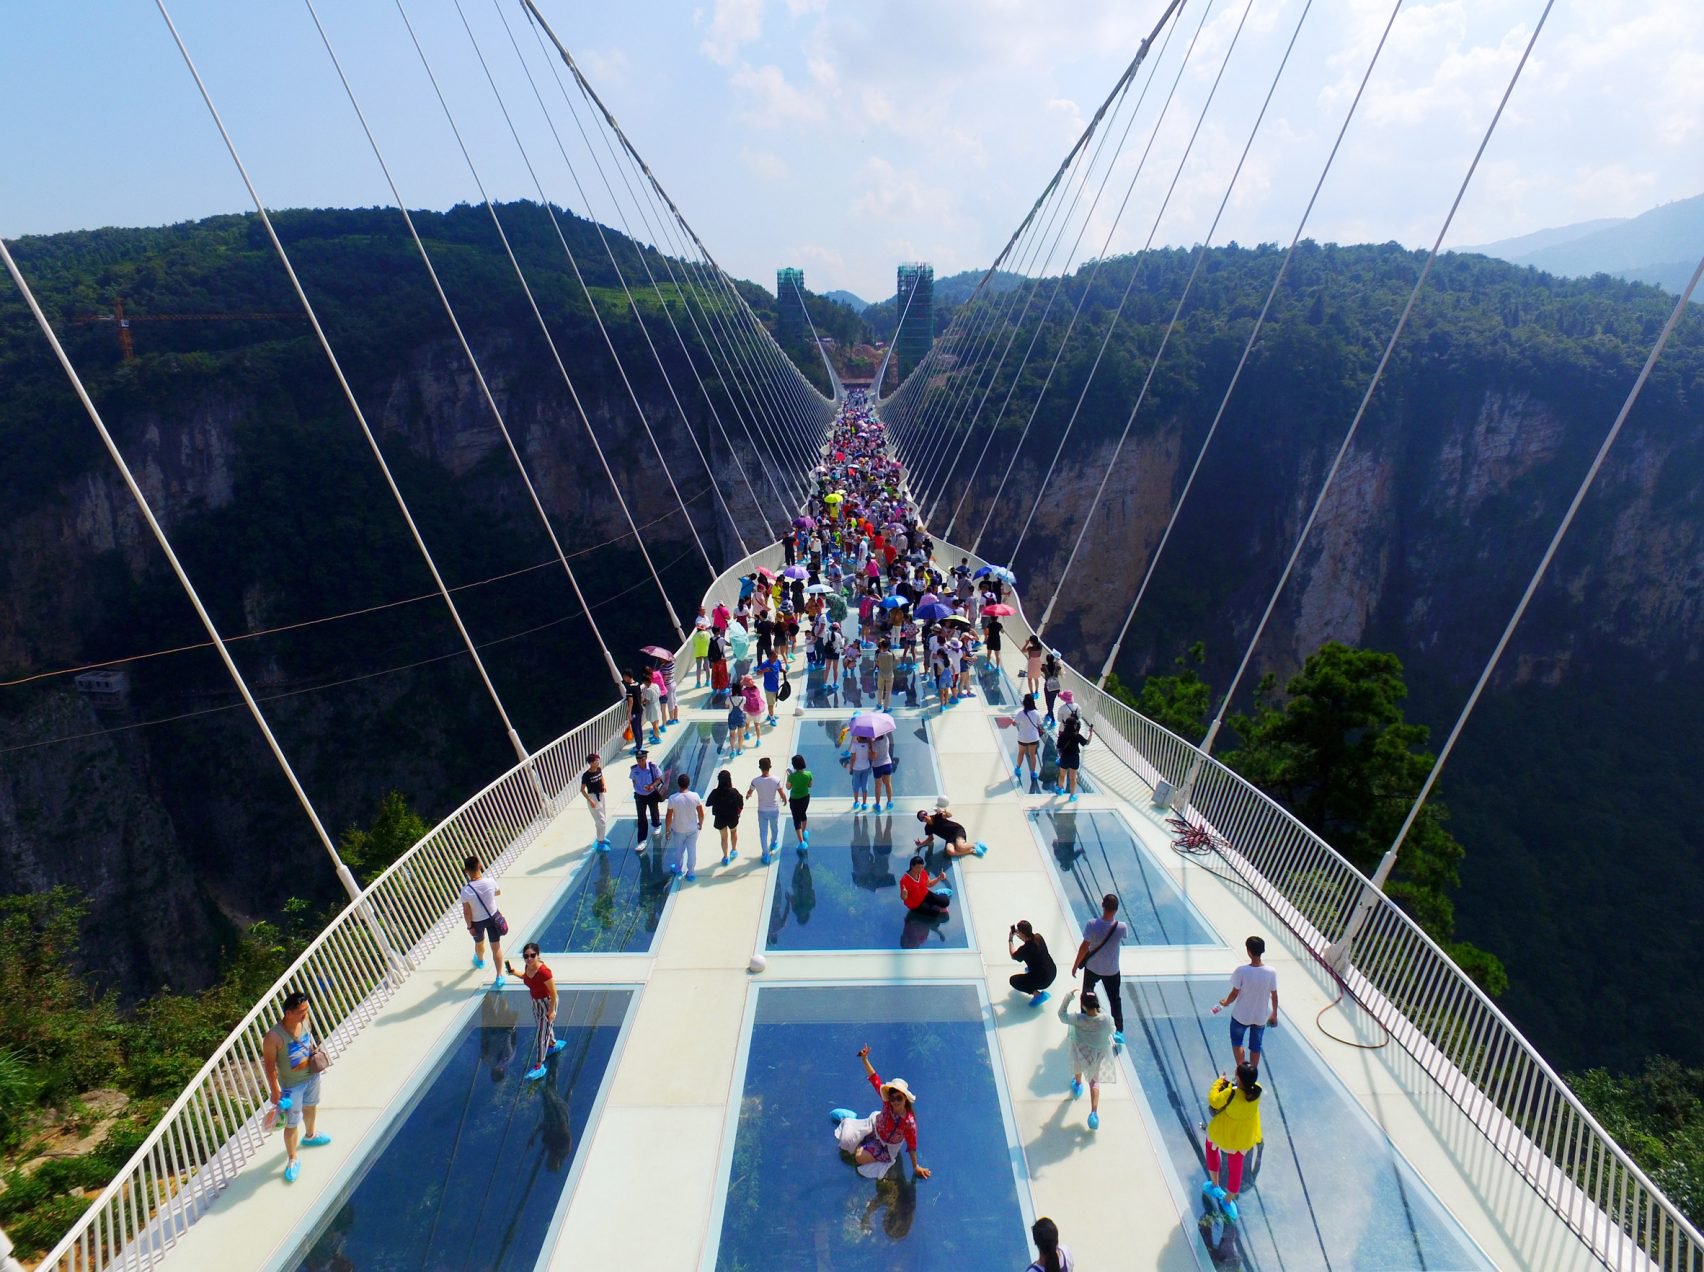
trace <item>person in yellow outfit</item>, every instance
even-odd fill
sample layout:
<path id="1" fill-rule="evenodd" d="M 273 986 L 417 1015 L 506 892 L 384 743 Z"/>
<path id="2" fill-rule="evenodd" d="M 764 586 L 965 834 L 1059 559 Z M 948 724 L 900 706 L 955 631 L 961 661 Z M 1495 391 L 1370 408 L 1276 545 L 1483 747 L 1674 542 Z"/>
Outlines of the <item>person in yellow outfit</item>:
<path id="1" fill-rule="evenodd" d="M 1206 1165 L 1209 1177 L 1202 1191 L 1216 1200 L 1231 1222 L 1237 1219 L 1236 1199 L 1241 1187 L 1246 1153 L 1263 1140 L 1259 1103 L 1262 1090 L 1258 1080 L 1258 1070 L 1251 1064 L 1238 1065 L 1234 1083 L 1223 1074 L 1218 1076 L 1206 1094 L 1212 1117 L 1208 1124 L 1205 1148 Z M 1228 1168 L 1228 1188 L 1220 1186 L 1221 1154 Z"/>

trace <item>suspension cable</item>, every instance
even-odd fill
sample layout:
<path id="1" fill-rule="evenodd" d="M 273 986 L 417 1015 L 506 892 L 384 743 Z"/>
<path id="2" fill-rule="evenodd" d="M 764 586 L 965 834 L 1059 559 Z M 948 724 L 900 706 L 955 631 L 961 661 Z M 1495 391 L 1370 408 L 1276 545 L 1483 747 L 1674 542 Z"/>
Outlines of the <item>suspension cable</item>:
<path id="1" fill-rule="evenodd" d="M 620 673 L 556 533 L 489 386 L 483 370 L 440 279 L 388 163 L 317 12 L 313 0 L 303 0 L 307 8 L 398 207 L 406 227 L 458 341 L 469 362 L 478 387 L 520 475 L 534 509 L 561 564 L 603 656 L 613 684 L 621 686 Z M 504 246 L 519 276 L 519 268 L 504 236 Z M 487 198 L 487 206 L 495 220 L 495 211 Z"/>
<path id="2" fill-rule="evenodd" d="M 1166 99 L 1157 117 L 1152 131 L 1098 256 L 1091 266 L 1077 303 L 1042 383 L 1031 406 L 1030 411 L 971 549 L 973 553 L 978 551 L 1035 420 L 1089 298 L 1111 242 L 1164 123 L 1178 87 L 1213 8 L 1213 0 L 1208 0 L 1196 32 L 1184 54 Z M 1245 8 L 1196 123 L 1148 239 L 1149 245 L 1197 137 L 1207 109 L 1211 104 L 1253 5 L 1253 0 L 1247 0 Z M 1108 325 L 1108 341 L 1118 319 L 1116 314 Z M 1118 313 L 1122 313 L 1122 299 Z"/>
<path id="3" fill-rule="evenodd" d="M 1208 230 L 1195 251 L 1192 269 L 1178 298 L 1162 339 L 1150 361 L 1131 413 L 1139 410 L 1183 313 L 1216 232 L 1307 19 L 1313 0 L 1305 0 L 1290 37 Z M 1121 300 L 1064 429 L 1008 559 L 1016 560 L 1085 401 L 1136 279 L 1135 261 Z M 1143 252 L 1149 251 L 1159 224 L 1157 218 Z M 1196 126 L 1196 134 L 1205 118 L 1206 105 Z M 1181 161 L 1173 185 L 1173 189 L 1183 170 Z M 1045 618 L 1035 631 L 1038 636 L 1045 625 Z"/>
<path id="4" fill-rule="evenodd" d="M 1442 244 L 1556 0 L 1545 0 L 1544 7 L 1471 161 L 1345 435 L 1256 628 L 1252 634 L 1233 679 L 1215 713 L 1182 788 L 1190 792 L 1203 764 L 1210 753 L 1231 701 L 1252 660 L 1254 651 L 1293 571 L 1364 416 L 1437 259 Z"/>
<path id="5" fill-rule="evenodd" d="M 660 307 L 678 343 L 711 414 L 712 422 L 733 460 L 764 529 L 767 538 L 774 538 L 774 530 L 752 484 L 743 459 L 731 440 L 714 400 L 700 374 L 690 348 L 676 323 L 667 300 L 644 251 L 640 250 L 638 255 L 659 302 Z M 661 240 L 644 207 L 636 195 L 606 130 L 593 127 L 602 140 L 636 214 L 653 244 L 660 244 Z M 560 94 L 583 139 L 587 134 L 553 63 L 546 55 L 545 63 L 557 85 Z M 559 148 L 564 146 L 532 72 L 527 68 L 527 78 Z M 526 70 L 526 62 L 499 0 L 492 1 L 502 19 L 518 58 Z M 669 257 L 659 249 L 657 253 L 671 282 L 679 289 Z M 736 522 L 735 531 L 743 553 L 749 551 Z M 529 25 L 543 53 L 542 40 L 536 27 Z M 625 215 L 617 201 L 617 209 L 626 225 Z M 680 303 L 687 308 L 683 295 Z M 609 189 L 608 180 L 605 176 L 605 186 Z M 616 197 L 610 189 L 612 202 Z M 604 171 L 599 163 L 600 176 Z"/>
<path id="6" fill-rule="evenodd" d="M 640 307 L 634 297 L 603 224 L 593 213 L 591 202 L 547 111 L 543 111 L 543 101 L 501 8 L 497 6 L 497 13 L 524 75 L 536 98 L 574 185 L 619 283 L 632 314 L 680 419 L 682 428 L 709 477 L 714 496 L 733 532 L 742 556 L 747 552 L 742 535 L 695 433 L 664 361 L 654 342 Z M 461 0 L 454 0 L 458 15 L 525 166 L 543 203 L 554 213 L 526 146 L 515 124 L 507 102 L 492 73 L 487 58 L 467 18 Z M 618 205 L 615 210 L 622 223 L 622 229 L 643 265 L 643 250 L 633 239 L 630 229 Z M 589 154 L 601 177 L 601 167 L 582 128 L 581 133 Z M 658 447 L 658 459 L 672 485 L 673 475 Z M 717 572 L 707 553 L 705 558 L 714 578 Z M 614 194 L 605 177 L 604 185 L 614 203 Z M 702 550 L 702 541 L 693 525 L 693 535 Z"/>
<path id="7" fill-rule="evenodd" d="M 607 329 L 600 309 L 586 282 L 573 252 L 563 236 L 562 243 L 573 273 L 583 292 L 595 324 L 611 357 L 628 398 L 657 459 L 658 467 L 679 506 L 682 518 L 713 580 L 718 572 L 700 536 L 695 522 L 687 508 L 673 477 L 672 471 L 651 427 L 647 413 L 639 398 L 626 368 Z M 422 65 L 431 81 L 447 121 L 460 144 L 461 136 L 452 111 L 440 88 L 429 60 L 408 17 L 402 0 L 394 0 L 395 7 L 402 17 Z M 507 123 L 519 147 L 520 140 L 479 44 L 474 39 L 463 14 L 463 23 L 468 32 L 473 49 Z M 471 157 L 463 143 L 462 152 L 477 184 L 479 179 Z M 592 223 L 607 248 L 602 226 L 592 219 Z M 585 202 L 584 191 L 570 168 L 577 189 Z M 554 210 L 541 192 L 541 198 L 554 219 Z M 532 172 L 530 160 L 522 146 L 523 161 Z M 675 618 L 678 638 L 684 641 L 685 635 Z"/>
<path id="8" fill-rule="evenodd" d="M 1103 689 L 1135 612 L 1139 607 L 1208 450 L 1258 339 L 1366 88 L 1405 0 L 1396 0 L 1358 86 L 1261 309 L 1248 336 L 1238 362 L 1157 545 L 1149 561 L 1127 617 L 1106 658 L 1097 683 Z M 1128 438 L 1141 402 L 1140 397 L 1129 415 L 1093 500 L 1088 504 L 1079 533 L 1040 622 L 1044 628 L 1082 546 Z"/>
<path id="9" fill-rule="evenodd" d="M 1450 756 L 1463 729 L 1487 685 L 1581 507 L 1681 317 L 1686 313 L 1704 272 L 1703 257 L 1678 299 L 1555 531 L 1481 673 L 1373 879 L 1372 886 L 1381 890 L 1399 851 Z"/>
<path id="10" fill-rule="evenodd" d="M 984 431 L 983 445 L 971 470 L 970 478 L 961 483 L 961 489 L 945 532 L 949 538 L 974 486 L 974 480 L 988 454 L 999 423 L 1003 418 L 1026 366 L 1038 343 L 1054 304 L 1064 285 L 1065 275 L 1073 261 L 1087 223 L 1104 192 L 1116 164 L 1157 74 L 1158 65 L 1163 62 L 1173 36 L 1178 28 L 1176 22 L 1167 25 L 1154 70 L 1145 80 L 1128 117 L 1118 143 L 1103 173 L 1090 211 L 1050 288 L 1047 301 L 1009 383 L 999 412 L 990 419 Z M 1036 293 L 1032 287 L 1026 296 L 1024 306 L 982 401 L 977 408 L 977 418 L 981 418 L 1006 360 L 1022 328 Z M 1053 257 L 1069 223 L 1068 219 L 1061 223 L 1042 266 L 1041 272 L 1044 278 L 1051 265 Z M 1157 27 L 1139 51 L 1137 61 L 1142 63 L 1147 58 Z M 1112 132 L 1110 128 L 1102 136 L 1103 145 Z M 1084 181 L 1085 186 L 1089 172 L 1085 170 Z"/>
<path id="11" fill-rule="evenodd" d="M 301 304 L 410 533 L 459 632 L 481 680 L 498 713 L 507 736 L 520 762 L 531 767 L 532 759 L 509 716 L 403 496 L 386 461 L 375 436 L 286 251 L 252 179 L 163 0 L 155 2 L 255 206 L 260 221 Z"/>
<path id="12" fill-rule="evenodd" d="M 338 879 L 351 902 L 359 899 L 361 889 L 341 856 L 271 728 L 219 630 L 203 602 L 93 400 L 83 380 L 59 340 L 4 239 L 0 237 L 0 259 L 31 312 L 89 418 L 96 429 L 131 496 L 203 626 L 278 765 L 333 865 Z"/>

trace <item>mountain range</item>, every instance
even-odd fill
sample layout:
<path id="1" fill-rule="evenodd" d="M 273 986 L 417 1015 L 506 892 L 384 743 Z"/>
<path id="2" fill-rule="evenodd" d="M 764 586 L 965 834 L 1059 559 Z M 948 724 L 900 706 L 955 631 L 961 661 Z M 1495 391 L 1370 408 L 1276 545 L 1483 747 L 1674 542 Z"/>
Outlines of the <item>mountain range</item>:
<path id="1" fill-rule="evenodd" d="M 1495 242 L 1458 249 L 1463 252 L 1481 254 L 1565 277 L 1580 277 L 1604 273 L 1630 281 L 1650 283 L 1676 293 L 1682 291 L 1704 253 L 1704 194 L 1660 206 L 1632 218 L 1605 218 L 1545 229 Z"/>

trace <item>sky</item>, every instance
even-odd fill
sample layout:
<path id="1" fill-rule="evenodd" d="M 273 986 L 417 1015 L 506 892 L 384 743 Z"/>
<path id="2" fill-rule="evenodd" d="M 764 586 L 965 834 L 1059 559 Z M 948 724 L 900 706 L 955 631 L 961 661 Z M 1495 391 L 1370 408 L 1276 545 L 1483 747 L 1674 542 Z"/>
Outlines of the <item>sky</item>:
<path id="1" fill-rule="evenodd" d="M 708 0 L 604 4 L 537 2 L 686 218 L 726 270 L 772 287 L 777 266 L 801 266 L 811 291 L 850 290 L 871 301 L 892 295 L 897 262 L 928 260 L 940 275 L 988 267 L 1161 15 L 1165 0 Z M 605 190 L 517 0 L 327 0 L 234 4 L 228 0 L 164 0 L 267 207 L 392 205 L 394 198 L 326 47 L 330 43 L 407 205 L 440 208 L 481 198 L 547 198 L 647 238 L 595 136 L 614 194 Z M 1052 227 L 1025 259 L 1030 272 L 1052 272 L 1101 254 L 1167 244 L 1289 242 L 1396 0 L 1186 0 L 1082 162 L 1067 178 Z M 0 236 L 170 222 L 253 207 L 157 6 L 144 0 L 11 0 L 0 65 Z M 1596 217 L 1625 216 L 1704 191 L 1704 31 L 1695 0 L 1557 0 L 1444 243 L 1460 247 Z M 1316 239 L 1432 244 L 1542 10 L 1543 0 L 1404 0 L 1306 229 Z"/>

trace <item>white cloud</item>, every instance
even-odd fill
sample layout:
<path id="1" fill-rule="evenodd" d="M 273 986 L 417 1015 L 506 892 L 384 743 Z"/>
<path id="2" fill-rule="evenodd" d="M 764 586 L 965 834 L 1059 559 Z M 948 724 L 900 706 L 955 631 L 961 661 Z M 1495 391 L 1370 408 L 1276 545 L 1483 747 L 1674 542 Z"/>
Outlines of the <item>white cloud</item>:
<path id="1" fill-rule="evenodd" d="M 740 117 L 747 123 L 766 128 L 777 128 L 787 124 L 817 124 L 826 117 L 822 99 L 815 93 L 795 87 L 777 65 L 766 65 L 755 67 L 743 65 L 729 79 L 733 87 L 751 98 L 751 106 Z"/>
<path id="2" fill-rule="evenodd" d="M 626 53 L 620 49 L 586 49 L 575 54 L 576 60 L 594 87 L 604 89 L 624 86 L 629 82 L 630 64 Z"/>
<path id="3" fill-rule="evenodd" d="M 764 0 L 715 0 L 707 31 L 700 47 L 704 54 L 719 65 L 731 65 L 737 58 L 741 49 L 762 37 Z"/>
<path id="4" fill-rule="evenodd" d="M 740 154 L 741 161 L 748 170 L 756 176 L 768 182 L 780 182 L 790 175 L 790 167 L 780 155 L 768 150 L 757 150 L 747 147 L 742 147 Z"/>

